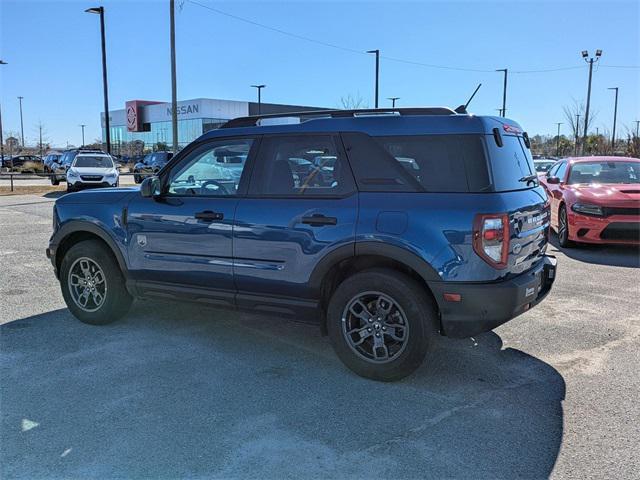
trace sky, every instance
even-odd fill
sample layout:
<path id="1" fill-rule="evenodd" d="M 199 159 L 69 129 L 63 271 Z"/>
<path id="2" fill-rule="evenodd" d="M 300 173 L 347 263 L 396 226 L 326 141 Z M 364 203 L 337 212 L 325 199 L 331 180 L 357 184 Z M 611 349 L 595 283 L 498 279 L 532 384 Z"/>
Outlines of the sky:
<path id="1" fill-rule="evenodd" d="M 465 102 L 479 83 L 483 83 L 468 109 L 475 114 L 495 115 L 502 102 L 502 74 L 493 70 L 508 67 L 507 116 L 519 121 L 531 134 L 555 134 L 558 121 L 564 133 L 570 132 L 562 107 L 586 100 L 588 69 L 579 52 L 603 49 L 602 59 L 594 66 L 591 109 L 596 115 L 592 128 L 610 132 L 613 119 L 614 93 L 606 88 L 619 86 L 618 132 L 624 135 L 640 118 L 640 1 L 628 1 L 386 1 L 250 1 L 176 0 L 176 34 L 178 99 L 211 98 L 255 101 L 256 93 L 250 84 L 266 84 L 262 101 L 339 108 L 343 97 L 361 98 L 371 108 L 374 103 L 374 57 L 363 52 L 380 48 L 380 106 L 391 106 L 386 97 L 399 96 L 397 106 L 456 106 Z M 0 0 L 0 58 L 9 64 L 0 66 L 0 101 L 4 133 L 20 131 L 18 96 L 23 96 L 24 133 L 27 143 L 36 143 L 39 122 L 44 126 L 45 138 L 57 146 L 81 143 L 81 124 L 86 124 L 87 142 L 100 136 L 99 115 L 103 107 L 99 17 L 83 11 L 101 3 L 81 0 L 58 1 Z M 105 12 L 110 110 L 123 108 L 128 99 L 167 101 L 171 100 L 168 0 L 128 1 L 103 1 Z"/>

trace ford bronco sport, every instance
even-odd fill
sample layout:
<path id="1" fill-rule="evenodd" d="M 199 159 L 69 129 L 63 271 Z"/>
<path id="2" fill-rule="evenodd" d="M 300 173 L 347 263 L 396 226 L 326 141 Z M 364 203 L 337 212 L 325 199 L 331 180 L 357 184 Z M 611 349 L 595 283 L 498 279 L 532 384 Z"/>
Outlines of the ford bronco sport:
<path id="1" fill-rule="evenodd" d="M 110 323 L 126 314 L 134 297 L 193 300 L 211 305 L 318 320 L 341 360 L 357 374 L 379 380 L 395 380 L 410 374 L 421 364 L 436 334 L 463 338 L 493 329 L 536 305 L 549 293 L 555 276 L 555 260 L 545 254 L 549 230 L 549 206 L 534 169 L 526 133 L 511 119 L 460 114 L 447 108 L 310 112 L 237 118 L 199 138 L 174 157 L 156 176 L 146 178 L 140 187 L 104 189 L 66 195 L 57 200 L 53 213 L 54 230 L 47 252 L 53 264 L 69 309 L 81 321 L 93 324 Z"/>

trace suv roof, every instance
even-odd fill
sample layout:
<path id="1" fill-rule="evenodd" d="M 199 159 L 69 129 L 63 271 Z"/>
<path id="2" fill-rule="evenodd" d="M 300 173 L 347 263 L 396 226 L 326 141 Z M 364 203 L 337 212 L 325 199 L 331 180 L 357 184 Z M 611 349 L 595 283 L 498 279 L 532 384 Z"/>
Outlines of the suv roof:
<path id="1" fill-rule="evenodd" d="M 523 133 L 523 129 L 513 120 L 501 117 L 460 114 L 446 107 L 427 107 L 422 108 L 371 109 L 351 110 L 334 110 L 280 113 L 237 118 L 229 121 L 219 129 L 209 131 L 202 136 L 202 139 L 247 134 L 331 132 L 362 132 L 372 136 L 393 135 L 444 134 L 480 134 L 491 135 L 496 127 L 503 134 Z M 275 124 L 276 119 L 282 119 L 281 123 Z"/>

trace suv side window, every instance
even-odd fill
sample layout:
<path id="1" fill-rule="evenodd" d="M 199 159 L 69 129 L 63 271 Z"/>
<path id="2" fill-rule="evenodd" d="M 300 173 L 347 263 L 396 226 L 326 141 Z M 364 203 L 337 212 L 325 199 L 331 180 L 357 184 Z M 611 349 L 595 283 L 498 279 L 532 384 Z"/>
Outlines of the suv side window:
<path id="1" fill-rule="evenodd" d="M 352 193 L 355 189 L 354 181 L 348 164 L 343 152 L 339 147 L 336 136 L 329 134 L 266 136 L 262 140 L 255 168 L 252 174 L 249 190 L 250 195 L 307 197 L 330 196 L 343 196 Z"/>
<path id="2" fill-rule="evenodd" d="M 183 158 L 169 173 L 168 186 L 168 195 L 189 196 L 233 196 L 237 193 L 247 159 L 251 150 L 254 140 L 250 138 L 211 141 L 197 147 Z M 230 163 L 229 158 L 233 158 L 235 160 Z"/>

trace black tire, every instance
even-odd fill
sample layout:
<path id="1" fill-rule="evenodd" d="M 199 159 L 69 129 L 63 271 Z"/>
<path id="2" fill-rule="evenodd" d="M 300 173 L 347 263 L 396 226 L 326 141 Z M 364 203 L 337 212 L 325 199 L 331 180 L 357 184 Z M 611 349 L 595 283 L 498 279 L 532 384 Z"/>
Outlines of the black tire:
<path id="1" fill-rule="evenodd" d="M 76 191 L 76 188 L 72 186 L 68 183 L 67 182 L 67 186 L 66 190 L 68 193 L 72 193 L 72 192 Z"/>
<path id="2" fill-rule="evenodd" d="M 559 208 L 558 217 L 558 241 L 560 246 L 564 248 L 570 248 L 574 246 L 574 242 L 569 239 L 569 226 L 567 212 L 566 207 L 563 203 Z"/>
<path id="3" fill-rule="evenodd" d="M 99 240 L 86 240 L 73 245 L 66 253 L 61 263 L 60 274 L 60 281 L 63 297 L 71 313 L 82 322 L 94 325 L 103 325 L 111 323 L 122 317 L 128 312 L 133 299 L 126 289 L 125 280 L 112 252 Z M 96 265 L 103 272 L 105 285 L 104 298 L 100 305 L 95 302 L 88 306 L 96 307 L 94 311 L 88 311 L 79 306 L 74 299 L 74 293 L 70 284 L 75 282 L 70 279 L 72 266 L 76 270 L 76 265 L 82 266 L 83 259 L 88 259 Z"/>
<path id="4" fill-rule="evenodd" d="M 51 178 L 50 176 L 51 180 L 51 184 L 54 186 L 58 186 L 60 182 L 56 178 L 52 176 Z"/>
<path id="5" fill-rule="evenodd" d="M 140 184 L 142 180 L 141 178 L 138 174 L 134 173 L 134 183 L 139 184 Z"/>
<path id="6" fill-rule="evenodd" d="M 327 326 L 330 339 L 336 353 L 345 365 L 360 376 L 381 381 L 395 381 L 410 375 L 421 365 L 429 349 L 433 346 L 438 324 L 436 310 L 429 295 L 421 285 L 411 278 L 401 273 L 386 269 L 370 269 L 353 275 L 345 280 L 337 287 L 330 300 L 327 311 Z M 385 346 L 383 351 L 390 356 L 384 363 L 364 356 L 356 351 L 360 347 L 356 347 L 347 339 L 350 319 L 346 318 L 350 315 L 347 309 L 351 302 L 360 295 L 377 295 L 381 294 L 397 304 L 399 313 L 405 316 L 408 329 L 403 335 L 407 337 L 402 348 L 397 349 L 395 358 L 389 354 L 390 349 Z M 379 324 L 388 325 L 385 320 L 371 324 L 376 332 L 381 328 Z M 375 340 L 370 333 L 363 333 L 369 337 L 364 341 L 371 345 Z M 381 333 L 386 345 L 389 333 Z M 358 320 L 366 327 L 368 321 Z M 379 320 L 380 316 L 374 317 Z"/>

